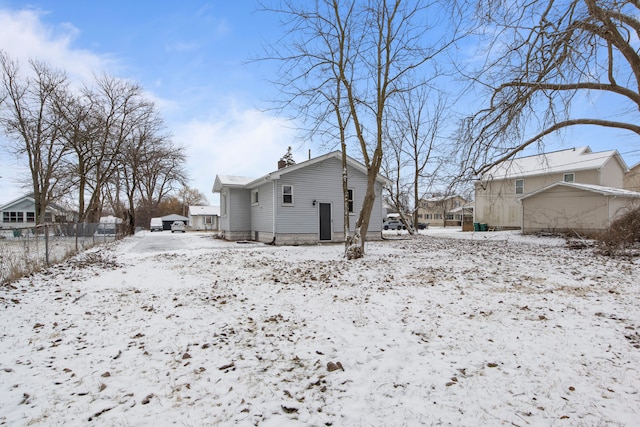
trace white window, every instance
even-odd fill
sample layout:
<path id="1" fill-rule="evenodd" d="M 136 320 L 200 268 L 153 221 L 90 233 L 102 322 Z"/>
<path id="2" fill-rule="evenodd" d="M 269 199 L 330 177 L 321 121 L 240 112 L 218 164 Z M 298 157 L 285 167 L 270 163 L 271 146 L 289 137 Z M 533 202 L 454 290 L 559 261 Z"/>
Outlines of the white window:
<path id="1" fill-rule="evenodd" d="M 354 190 L 352 189 L 348 189 L 348 212 L 350 213 L 354 213 L 354 201 L 353 203 L 354 197 Z"/>
<path id="2" fill-rule="evenodd" d="M 565 173 L 563 179 L 564 182 L 574 182 L 574 173 Z"/>
<path id="3" fill-rule="evenodd" d="M 251 201 L 252 205 L 256 205 L 259 203 L 259 199 L 258 190 L 253 190 L 251 193 Z"/>
<path id="4" fill-rule="evenodd" d="M 8 223 L 24 222 L 24 213 L 20 211 L 15 211 L 17 212 L 3 212 L 3 222 Z"/>
<path id="5" fill-rule="evenodd" d="M 515 182 L 515 193 L 518 194 L 523 194 L 524 192 L 524 179 L 516 179 Z"/>
<path id="6" fill-rule="evenodd" d="M 293 205 L 293 186 L 289 185 L 283 185 L 282 188 L 282 204 L 285 205 Z"/>

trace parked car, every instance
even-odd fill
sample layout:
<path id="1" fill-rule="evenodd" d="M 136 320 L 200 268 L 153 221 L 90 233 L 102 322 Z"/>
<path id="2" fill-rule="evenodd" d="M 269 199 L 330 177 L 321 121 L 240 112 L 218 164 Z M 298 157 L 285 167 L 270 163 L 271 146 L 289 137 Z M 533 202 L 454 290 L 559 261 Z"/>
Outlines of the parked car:
<path id="1" fill-rule="evenodd" d="M 389 220 L 383 224 L 383 229 L 386 230 L 399 230 L 406 229 L 406 228 L 401 221 L 397 220 Z"/>
<path id="2" fill-rule="evenodd" d="M 181 221 L 174 221 L 171 226 L 171 232 L 173 233 L 177 231 L 177 232 L 181 232 L 184 233 L 185 231 L 185 223 Z"/>
<path id="3" fill-rule="evenodd" d="M 418 229 L 422 230 L 427 229 L 428 229 L 429 223 L 418 223 Z"/>
<path id="4" fill-rule="evenodd" d="M 150 223 L 150 230 L 151 232 L 158 231 L 163 231 L 163 223 L 161 218 L 151 218 Z"/>

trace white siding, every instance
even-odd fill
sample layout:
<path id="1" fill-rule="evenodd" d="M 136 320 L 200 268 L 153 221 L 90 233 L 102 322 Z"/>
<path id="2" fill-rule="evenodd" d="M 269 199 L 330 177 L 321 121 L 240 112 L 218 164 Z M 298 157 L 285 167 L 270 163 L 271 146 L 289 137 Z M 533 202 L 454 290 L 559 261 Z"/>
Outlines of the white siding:
<path id="1" fill-rule="evenodd" d="M 250 231 L 251 227 L 250 193 L 250 191 L 245 189 L 234 189 L 228 189 L 227 205 L 227 214 L 229 222 L 229 231 L 237 231 L 246 232 Z"/>
<path id="2" fill-rule="evenodd" d="M 251 204 L 251 228 L 252 234 L 257 231 L 261 234 L 266 232 L 270 238 L 273 234 L 273 182 L 268 182 L 257 188 L 258 194 L 258 205 Z M 254 192 L 257 189 L 253 189 Z"/>

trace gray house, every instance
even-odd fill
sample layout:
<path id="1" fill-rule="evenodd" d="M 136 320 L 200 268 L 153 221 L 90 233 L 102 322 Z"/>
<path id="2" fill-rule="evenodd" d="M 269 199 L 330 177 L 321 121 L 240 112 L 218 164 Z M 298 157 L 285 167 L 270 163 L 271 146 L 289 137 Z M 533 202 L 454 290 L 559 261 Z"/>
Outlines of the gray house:
<path id="1" fill-rule="evenodd" d="M 31 193 L 14 200 L 0 207 L 0 213 L 1 217 L 0 228 L 17 228 L 32 227 L 36 225 L 35 208 L 35 200 L 32 193 Z M 69 222 L 75 220 L 75 214 L 54 203 L 50 203 L 45 210 L 45 220 L 47 223 L 60 222 Z"/>
<path id="2" fill-rule="evenodd" d="M 217 175 L 212 192 L 220 194 L 220 230 L 226 240 L 251 240 L 281 244 L 308 244 L 320 242 L 340 242 L 344 240 L 344 207 L 342 185 L 342 171 L 341 152 L 336 151 L 301 163 L 283 167 L 260 178 L 254 179 L 245 177 Z M 347 163 L 350 225 L 352 229 L 359 215 L 367 186 L 367 171 L 365 166 L 348 156 Z M 375 200 L 366 240 L 377 240 L 381 238 L 383 214 L 382 199 L 382 188 L 390 182 L 379 174 L 375 183 Z"/>

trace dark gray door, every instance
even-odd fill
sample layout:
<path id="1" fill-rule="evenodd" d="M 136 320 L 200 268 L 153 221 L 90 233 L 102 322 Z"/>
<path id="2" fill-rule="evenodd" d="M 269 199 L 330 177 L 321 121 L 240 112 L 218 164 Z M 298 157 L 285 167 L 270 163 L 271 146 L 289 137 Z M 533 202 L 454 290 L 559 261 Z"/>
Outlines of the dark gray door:
<path id="1" fill-rule="evenodd" d="M 332 235 L 331 218 L 331 203 L 319 203 L 319 240 L 331 240 Z"/>

